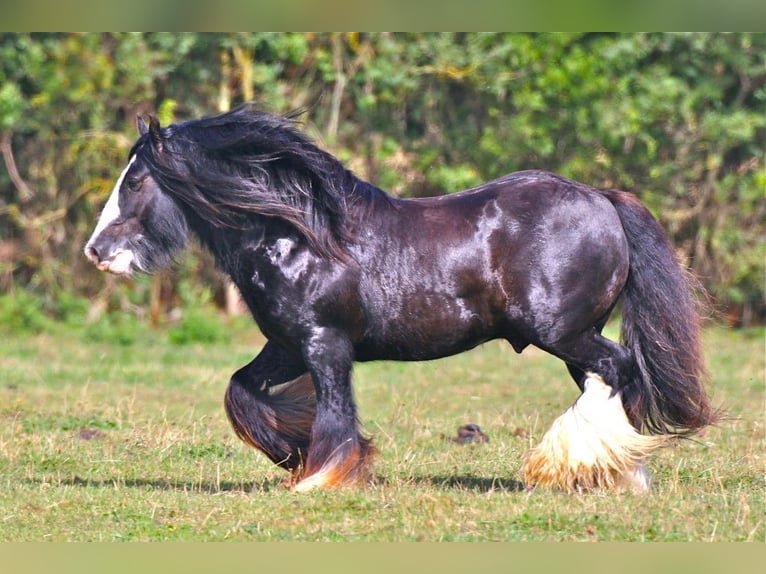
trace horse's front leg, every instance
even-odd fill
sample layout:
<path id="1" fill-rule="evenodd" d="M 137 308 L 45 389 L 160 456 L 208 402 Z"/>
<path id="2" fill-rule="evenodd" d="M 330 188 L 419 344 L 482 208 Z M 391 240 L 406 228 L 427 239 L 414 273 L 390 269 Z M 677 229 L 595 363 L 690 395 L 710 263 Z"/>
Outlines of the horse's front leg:
<path id="1" fill-rule="evenodd" d="M 322 328 L 316 330 L 304 346 L 304 359 L 312 375 L 316 390 L 316 414 L 312 429 L 308 455 L 301 479 L 295 486 L 296 492 L 363 482 L 369 479 L 367 464 L 374 451 L 369 440 L 360 434 L 356 408 L 351 383 L 353 352 L 352 344 L 343 333 L 333 329 Z"/>
<path id="2" fill-rule="evenodd" d="M 266 454 L 274 463 L 295 473 L 303 466 L 308 449 L 316 402 L 311 378 L 301 357 L 284 349 L 273 342 L 268 342 L 256 358 L 233 374 L 226 392 L 224 404 L 227 415 L 238 437 Z"/>

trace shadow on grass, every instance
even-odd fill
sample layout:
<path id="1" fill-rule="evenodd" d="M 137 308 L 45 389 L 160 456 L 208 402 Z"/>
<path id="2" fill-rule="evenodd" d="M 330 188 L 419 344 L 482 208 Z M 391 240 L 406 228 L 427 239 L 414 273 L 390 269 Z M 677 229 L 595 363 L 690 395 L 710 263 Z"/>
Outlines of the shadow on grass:
<path id="1" fill-rule="evenodd" d="M 412 479 L 416 484 L 425 484 L 438 488 L 471 491 L 482 493 L 492 492 L 496 491 L 501 492 L 522 492 L 526 491 L 525 484 L 517 480 L 469 476 L 419 476 Z"/>
<path id="2" fill-rule="evenodd" d="M 106 479 L 87 479 L 76 476 L 71 478 L 57 480 L 57 483 L 62 486 L 101 488 L 130 488 L 214 494 L 219 493 L 235 493 L 248 494 L 287 490 L 284 479 L 276 478 L 245 482 L 223 481 L 189 481 L 165 479 L 122 478 Z M 415 485 L 425 485 L 440 489 L 470 491 L 479 493 L 496 492 L 522 492 L 526 490 L 525 485 L 518 480 L 467 476 L 416 476 L 408 480 Z M 385 485 L 390 480 L 378 476 L 375 482 L 379 485 Z M 42 484 L 42 480 L 28 480 L 29 484 Z"/>
<path id="3" fill-rule="evenodd" d="M 57 480 L 58 485 L 69 486 L 100 488 L 130 488 L 214 494 L 223 492 L 248 494 L 252 493 L 285 490 L 283 479 L 267 479 L 259 481 L 236 482 L 232 481 L 189 481 L 165 479 L 145 479 L 141 478 L 133 479 L 87 479 L 76 476 L 72 478 Z M 41 483 L 42 481 L 33 480 L 29 483 Z"/>

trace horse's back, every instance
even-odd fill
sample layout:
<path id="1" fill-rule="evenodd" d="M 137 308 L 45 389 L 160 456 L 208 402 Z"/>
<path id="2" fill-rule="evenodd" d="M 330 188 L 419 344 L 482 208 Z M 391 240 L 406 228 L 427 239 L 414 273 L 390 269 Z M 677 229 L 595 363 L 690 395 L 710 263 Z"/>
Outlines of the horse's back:
<path id="1" fill-rule="evenodd" d="M 608 198 L 596 188 L 551 172 L 540 170 L 525 170 L 508 174 L 457 193 L 431 197 L 396 200 L 395 205 L 401 205 L 404 212 L 411 211 L 430 219 L 438 219 L 438 223 L 448 223 L 451 217 L 453 224 L 464 221 L 473 224 L 482 224 L 481 213 L 492 214 L 497 207 L 506 219 L 506 227 L 527 231 L 537 228 L 547 220 L 559 214 L 563 217 L 574 220 L 583 214 L 595 223 L 620 226 L 617 214 Z"/>

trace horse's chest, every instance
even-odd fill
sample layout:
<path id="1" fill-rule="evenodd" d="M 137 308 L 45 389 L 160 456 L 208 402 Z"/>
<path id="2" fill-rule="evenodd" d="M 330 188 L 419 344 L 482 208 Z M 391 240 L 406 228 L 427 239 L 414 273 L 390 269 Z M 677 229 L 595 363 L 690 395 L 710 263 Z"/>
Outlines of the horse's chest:
<path id="1" fill-rule="evenodd" d="M 358 317 L 359 303 L 355 295 L 357 291 L 353 272 L 341 265 L 318 257 L 285 239 L 259 250 L 259 257 L 252 259 L 246 272 L 240 273 L 238 284 L 245 300 L 262 330 L 284 339 L 298 339 L 316 327 L 336 323 L 345 325 L 354 321 L 348 317 Z M 351 331 L 358 326 L 349 326 Z"/>

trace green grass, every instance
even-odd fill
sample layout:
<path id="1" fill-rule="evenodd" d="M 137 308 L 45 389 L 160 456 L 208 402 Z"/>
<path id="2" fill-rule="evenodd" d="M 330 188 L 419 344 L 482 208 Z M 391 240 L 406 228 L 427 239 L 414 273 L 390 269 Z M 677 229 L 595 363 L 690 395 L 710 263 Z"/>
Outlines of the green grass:
<path id="1" fill-rule="evenodd" d="M 427 363 L 379 363 L 356 366 L 355 389 L 364 428 L 373 435 L 380 454 L 375 465 L 376 483 L 365 489 L 295 494 L 281 486 L 287 475 L 233 436 L 221 404 L 230 373 L 253 357 L 264 342 L 256 330 L 233 326 L 230 341 L 180 345 L 169 343 L 168 333 L 144 328 L 120 344 L 89 336 L 87 329 L 58 329 L 38 335 L 2 335 L 0 359 L 0 541 L 238 540 L 417 541 L 529 540 L 616 541 L 721 541 L 764 540 L 764 333 L 709 329 L 705 339 L 712 374 L 710 388 L 715 401 L 727 408 L 727 419 L 698 438 L 664 450 L 650 461 L 654 487 L 649 495 L 575 495 L 523 490 L 518 475 L 523 454 L 578 395 L 560 362 L 532 348 L 519 357 L 505 344 L 495 341 L 464 355 Z M 491 439 L 488 444 L 458 445 L 445 439 L 466 422 L 479 423 Z"/>

